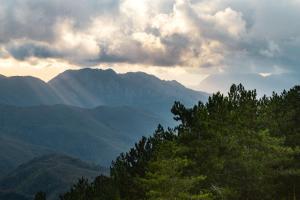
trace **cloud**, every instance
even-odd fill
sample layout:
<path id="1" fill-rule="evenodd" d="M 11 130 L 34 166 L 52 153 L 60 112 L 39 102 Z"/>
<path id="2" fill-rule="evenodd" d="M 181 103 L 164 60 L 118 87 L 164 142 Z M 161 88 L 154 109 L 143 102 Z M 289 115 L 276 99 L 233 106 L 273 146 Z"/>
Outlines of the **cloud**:
<path id="1" fill-rule="evenodd" d="M 74 21 L 77 29 L 83 29 L 88 26 L 93 17 L 97 17 L 100 12 L 102 16 L 108 14 L 110 15 L 118 12 L 119 4 L 119 0 L 99 0 L 101 1 L 93 0 L 86 1 L 84 0 L 76 0 L 78 1 L 66 0 L 62 1 L 58 0 L 45 1 L 25 0 L 5 0 L 1 1 L 2 6 L 0 8 L 2 14 L 0 16 L 0 34 L 1 36 L 0 41 L 5 42 L 15 39 L 25 38 L 35 40 L 50 41 L 56 38 L 55 26 L 62 20 L 69 19 Z"/>
<path id="2" fill-rule="evenodd" d="M 25 43 L 25 44 L 13 46 L 8 49 L 8 50 L 14 58 L 15 58 L 19 60 L 25 60 L 26 58 L 35 57 L 41 58 L 58 57 L 63 57 L 59 53 L 49 47 L 45 45 L 40 45 L 32 43 Z"/>
<path id="3" fill-rule="evenodd" d="M 280 49 L 278 45 L 275 42 L 271 41 L 270 41 L 267 48 L 265 49 L 263 49 L 259 52 L 264 56 L 272 58 L 278 53 L 280 53 Z"/>
<path id="4" fill-rule="evenodd" d="M 288 72 L 299 71 L 300 35 L 300 2 L 295 0 L 279 0 L 274 3 L 269 0 L 262 1 L 258 0 L 245 1 L 235 0 L 133 0 L 67 0 L 63 1 L 57 0 L 42 1 L 30 0 L 3 0 L 0 5 L 0 55 L 10 56 L 17 60 L 24 61 L 34 58 L 43 59 L 57 59 L 73 65 L 84 66 L 92 66 L 101 64 L 138 65 L 147 66 L 195 68 L 199 69 L 197 73 L 211 74 L 221 71 L 225 71 L 229 73 L 275 73 L 276 67 Z"/>

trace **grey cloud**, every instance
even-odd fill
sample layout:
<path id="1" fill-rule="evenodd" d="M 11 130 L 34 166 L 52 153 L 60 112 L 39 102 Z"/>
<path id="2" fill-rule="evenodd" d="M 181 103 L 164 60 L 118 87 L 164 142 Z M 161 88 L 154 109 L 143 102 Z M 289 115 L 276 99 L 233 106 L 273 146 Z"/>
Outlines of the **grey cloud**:
<path id="1" fill-rule="evenodd" d="M 300 42 L 299 38 L 300 32 L 300 5 L 299 1 L 292 1 L 280 0 L 275 3 L 268 1 L 261 1 L 257 0 L 249 1 L 245 1 L 231 0 L 230 6 L 233 8 L 242 12 L 244 17 L 247 21 L 247 23 L 252 25 L 248 27 L 247 36 L 244 41 L 240 41 L 237 43 L 240 50 L 246 50 L 249 55 L 247 59 L 247 63 L 251 62 L 263 69 L 272 71 L 272 67 L 275 65 L 281 66 L 288 71 L 300 72 L 299 68 Z M 279 47 L 280 51 L 275 52 L 274 56 L 271 51 L 268 57 L 260 54 L 261 49 L 269 49 L 269 42 L 273 42 Z"/>
<path id="2" fill-rule="evenodd" d="M 128 16 L 120 11 L 122 0 L 50 0 L 46 1 L 28 0 L 2 0 L 0 10 L 0 36 L 0 42 L 11 55 L 17 59 L 23 60 L 32 56 L 43 58 L 61 58 L 79 65 L 105 63 L 127 63 L 163 66 L 190 66 L 188 62 L 181 58 L 187 54 L 193 59 L 202 59 L 199 66 L 203 68 L 214 68 L 216 64 L 225 66 L 224 70 L 232 72 L 243 71 L 247 72 L 264 71 L 274 71 L 274 66 L 284 67 L 288 71 L 299 71 L 300 39 L 300 2 L 289 0 L 279 0 L 274 3 L 270 0 L 263 1 L 259 0 L 244 1 L 236 0 L 221 1 L 217 0 L 197 0 L 183 1 L 177 8 L 181 13 L 181 17 L 185 19 L 185 23 L 194 28 L 196 32 L 162 34 L 161 30 L 150 25 L 143 27 L 135 27 L 135 16 Z M 99 47 L 98 56 L 93 57 L 88 53 L 80 55 L 80 47 L 72 56 L 72 50 L 57 46 L 51 47 L 54 41 L 61 36 L 55 29 L 56 25 L 66 19 L 73 20 L 72 29 L 79 32 L 89 29 L 94 18 L 100 16 L 110 17 L 112 23 L 119 28 L 120 37 L 116 45 L 114 34 L 104 39 L 96 37 L 95 41 Z M 245 29 L 239 37 L 234 37 L 228 32 L 226 24 L 222 28 L 213 19 L 218 12 L 224 13 L 228 7 L 240 17 L 245 24 Z M 173 16 L 173 7 L 176 2 L 175 0 L 154 0 L 149 4 L 151 16 L 162 14 Z M 164 50 L 158 49 L 154 51 L 145 47 L 141 41 L 134 40 L 131 35 L 136 32 L 141 32 L 152 35 L 159 39 Z M 197 4 L 206 2 L 212 3 L 215 7 L 210 13 L 197 9 Z M 224 56 L 223 60 L 215 63 L 214 57 L 206 58 L 208 53 Z M 205 47 L 212 41 L 219 41 L 221 47 Z M 269 46 L 270 42 L 274 42 L 280 50 L 272 52 Z M 24 44 L 13 45 L 15 40 L 17 44 L 19 40 L 31 41 Z M 234 15 L 227 20 L 235 20 Z M 100 30 L 106 27 L 95 27 Z M 121 24 L 126 21 L 129 24 Z M 208 52 L 204 50 L 210 48 Z"/>
<path id="3" fill-rule="evenodd" d="M 109 52 L 108 46 L 104 45 L 100 45 L 99 48 L 101 48 L 101 52 L 98 57 L 97 59 L 88 60 L 88 62 L 95 63 L 101 62 L 110 63 L 118 63 L 127 62 L 128 60 L 129 59 L 121 55 L 114 54 Z"/>
<path id="4" fill-rule="evenodd" d="M 12 56 L 16 59 L 21 60 L 25 60 L 30 57 L 45 58 L 52 58 L 57 57 L 55 58 L 63 57 L 63 55 L 55 50 L 45 45 L 40 45 L 31 43 L 27 43 L 27 44 L 18 45 L 9 47 L 8 50 Z"/>
<path id="5" fill-rule="evenodd" d="M 147 64 L 161 66 L 172 66 L 178 63 L 178 58 L 180 55 L 181 48 L 179 48 L 174 44 L 172 44 L 172 41 L 168 40 L 163 41 L 166 45 L 168 49 L 167 53 L 159 52 L 149 52 L 147 49 L 143 48 L 141 43 L 133 40 L 129 40 L 123 43 L 117 51 L 111 50 L 109 44 L 105 44 L 99 45 L 101 52 L 97 59 L 89 60 L 89 62 L 95 64 L 100 62 L 109 63 L 120 63 L 143 64 Z M 181 42 L 176 40 L 175 40 L 176 43 Z"/>
<path id="6" fill-rule="evenodd" d="M 174 34 L 170 36 L 165 38 L 162 38 L 162 43 L 166 46 L 167 52 L 167 54 L 162 56 L 166 57 L 165 58 L 163 63 L 165 64 L 163 65 L 171 66 L 176 64 L 180 64 L 180 57 L 184 51 L 187 51 L 187 49 L 191 44 L 191 42 L 188 37 L 183 35 L 178 34 Z"/>
<path id="7" fill-rule="evenodd" d="M 118 13 L 119 5 L 119 0 L 75 0 L 77 1 L 69 0 L 60 1 L 62 0 L 39 1 L 33 0 L 1 0 L 2 12 L 0 16 L 0 42 L 5 43 L 9 42 L 11 40 L 23 38 L 41 41 L 52 41 L 55 37 L 54 27 L 60 20 L 69 19 L 74 21 L 75 28 L 82 29 L 87 27 L 93 17 L 101 15 L 113 15 Z"/>
<path id="8" fill-rule="evenodd" d="M 192 40 L 191 42 L 186 35 L 174 34 L 167 37 L 161 37 L 161 43 L 165 46 L 165 51 L 159 51 L 153 52 L 143 48 L 141 43 L 136 41 L 130 40 L 124 42 L 118 50 L 118 52 L 111 50 L 109 44 L 104 44 L 100 45 L 101 52 L 97 60 L 89 60 L 95 63 L 99 62 L 118 63 L 146 64 L 160 66 L 173 66 L 178 64 L 182 64 L 180 58 L 184 51 L 191 46 Z"/>

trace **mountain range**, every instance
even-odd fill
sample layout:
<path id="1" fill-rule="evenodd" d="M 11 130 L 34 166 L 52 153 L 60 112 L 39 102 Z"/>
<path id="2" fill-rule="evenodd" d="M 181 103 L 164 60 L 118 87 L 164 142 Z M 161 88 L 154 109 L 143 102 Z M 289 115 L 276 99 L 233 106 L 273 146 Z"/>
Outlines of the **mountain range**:
<path id="1" fill-rule="evenodd" d="M 180 101 L 187 105 L 191 105 L 200 100 L 205 101 L 209 94 L 192 90 L 187 88 L 175 81 L 167 81 L 161 80 L 154 76 L 142 72 L 119 74 L 110 69 L 106 70 L 85 68 L 80 70 L 68 70 L 55 77 L 47 83 L 33 77 L 0 77 L 0 104 L 6 104 L 20 106 L 49 105 L 63 104 L 89 108 L 97 107 L 101 105 L 118 106 L 123 105 L 132 106 L 148 110 L 159 112 L 161 114 L 168 112 L 170 107 L 175 100 Z"/>
<path id="2" fill-rule="evenodd" d="M 61 102 L 57 95 L 53 91 L 48 84 L 41 80 L 33 77 L 19 77 L 21 76 L 10 77 L 0 76 L 0 104 L 4 104 L 13 105 L 23 106 L 42 105 L 57 104 Z"/>
<path id="3" fill-rule="evenodd" d="M 53 167 L 49 159 L 57 164 L 67 160 L 69 164 L 58 164 L 66 170 L 75 171 L 72 167 L 76 167 L 77 163 L 73 166 L 65 157 L 70 157 L 83 160 L 79 162 L 86 162 L 108 167 L 113 159 L 120 153 L 128 150 L 139 138 L 152 134 L 159 123 L 165 126 L 173 126 L 175 123 L 170 112 L 171 107 L 174 101 L 180 101 L 189 107 L 200 101 L 207 101 L 208 93 L 199 92 L 186 88 L 177 82 L 161 80 L 154 76 L 139 72 L 135 73 L 118 74 L 112 70 L 86 69 L 65 71 L 48 82 L 32 77 L 10 77 L 0 76 L 0 191 L 6 190 L 0 194 L 0 199 L 19 199 L 31 197 L 36 185 L 43 182 L 43 178 L 50 177 L 53 184 L 65 181 L 66 177 L 61 175 L 62 180 L 57 181 L 59 167 Z M 53 197 L 62 191 L 56 189 L 51 190 L 42 184 L 40 190 L 47 190 Z M 89 176 L 89 173 L 81 173 L 82 176 Z M 39 168 L 43 176 L 39 177 Z M 66 185 L 70 186 L 70 181 L 66 181 Z M 49 154 L 57 156 L 44 156 Z M 52 174 L 55 180 L 51 179 Z"/>

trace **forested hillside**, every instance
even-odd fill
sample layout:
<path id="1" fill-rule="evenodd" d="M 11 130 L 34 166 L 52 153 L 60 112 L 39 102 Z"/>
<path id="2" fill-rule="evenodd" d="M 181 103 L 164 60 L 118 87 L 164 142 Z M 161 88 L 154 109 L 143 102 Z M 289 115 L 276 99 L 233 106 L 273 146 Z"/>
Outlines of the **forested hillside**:
<path id="1" fill-rule="evenodd" d="M 227 96 L 220 93 L 213 94 L 205 104 L 200 102 L 192 108 L 187 108 L 179 102 L 175 103 L 172 109 L 175 120 L 179 121 L 179 125 L 173 129 L 165 129 L 159 125 L 153 136 L 141 139 L 129 152 L 121 154 L 112 164 L 110 177 L 100 176 L 92 182 L 82 179 L 68 192 L 61 196 L 61 200 L 113 200 L 117 199 L 126 200 L 188 200 L 192 199 L 205 200 L 221 199 L 226 200 L 272 200 L 276 199 L 295 200 L 300 198 L 300 150 L 300 86 L 296 86 L 287 92 L 285 91 L 281 94 L 274 94 L 270 97 L 256 98 L 256 91 L 246 91 L 242 85 L 233 85 Z M 44 199 L 44 195 L 40 192 L 35 199 Z"/>

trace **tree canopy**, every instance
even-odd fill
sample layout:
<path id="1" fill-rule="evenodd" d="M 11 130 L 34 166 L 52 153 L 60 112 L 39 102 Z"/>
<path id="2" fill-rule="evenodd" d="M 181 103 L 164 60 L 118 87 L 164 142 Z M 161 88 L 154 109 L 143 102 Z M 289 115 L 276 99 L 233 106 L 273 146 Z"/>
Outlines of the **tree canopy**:
<path id="1" fill-rule="evenodd" d="M 258 98 L 255 90 L 247 90 L 241 85 L 232 85 L 227 96 L 220 93 L 213 94 L 206 103 L 200 102 L 192 108 L 187 108 L 179 102 L 175 102 L 171 110 L 174 115 L 174 119 L 178 121 L 178 127 L 165 129 L 159 125 L 153 136 L 148 138 L 144 137 L 129 151 L 120 155 L 111 165 L 111 177 L 100 176 L 92 182 L 82 179 L 67 193 L 61 196 L 61 200 L 94 200 L 212 200 L 272 200 L 276 199 L 291 200 L 300 199 L 300 86 L 296 86 L 288 91 L 284 91 L 280 94 L 273 93 L 271 97 Z"/>

